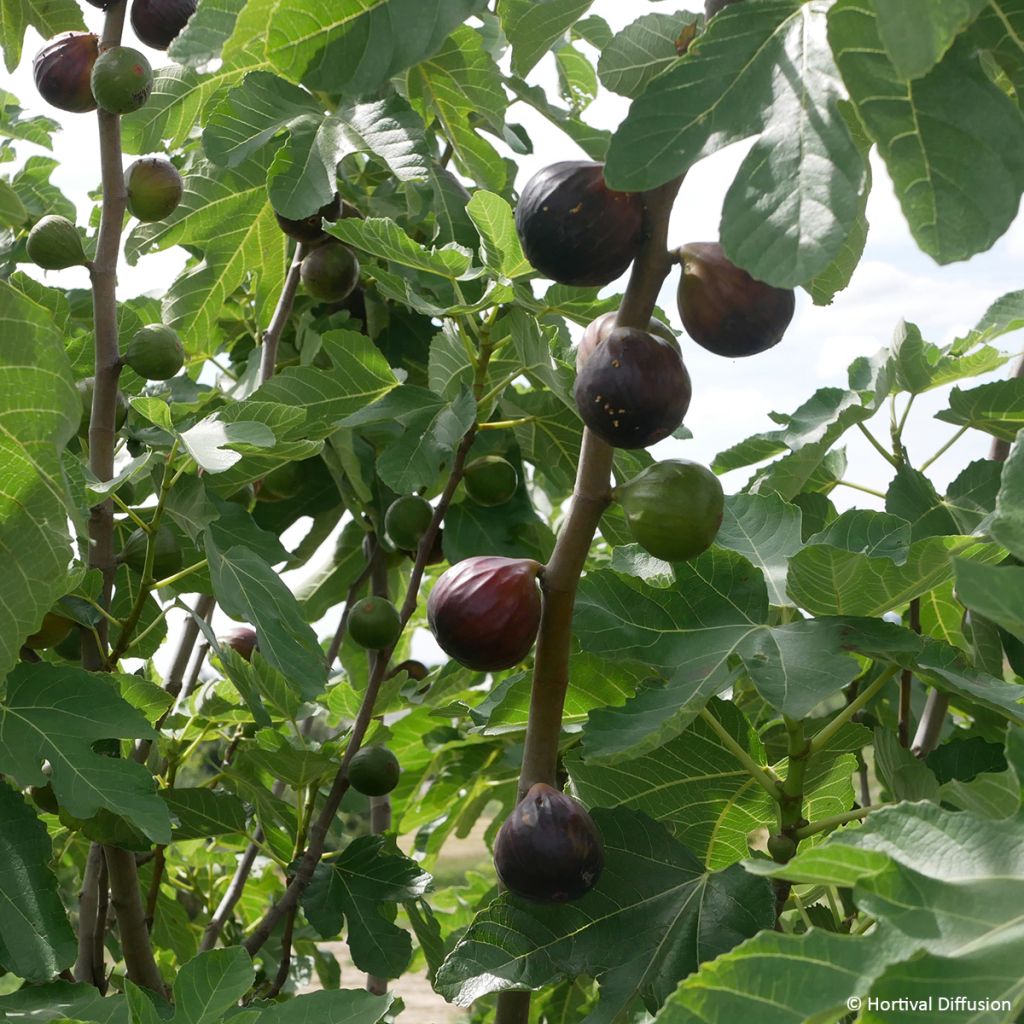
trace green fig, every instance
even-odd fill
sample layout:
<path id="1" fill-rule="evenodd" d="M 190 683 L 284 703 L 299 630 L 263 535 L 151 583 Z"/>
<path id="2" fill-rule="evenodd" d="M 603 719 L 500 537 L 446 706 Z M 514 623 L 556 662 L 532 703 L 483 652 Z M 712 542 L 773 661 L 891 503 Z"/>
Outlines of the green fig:
<path id="1" fill-rule="evenodd" d="M 42 218 L 34 225 L 29 234 L 26 245 L 28 255 L 36 265 L 45 270 L 59 270 L 86 264 L 87 260 L 80 236 L 74 224 L 65 217 L 57 215 L 49 215 Z"/>
<path id="2" fill-rule="evenodd" d="M 184 363 L 185 352 L 181 339 L 175 331 L 163 324 L 156 323 L 147 325 L 137 330 L 130 340 L 125 352 L 124 359 L 125 364 L 142 377 L 149 380 L 166 380 L 176 375 L 181 369 Z"/>
<path id="3" fill-rule="evenodd" d="M 358 260 L 352 251 L 339 242 L 329 241 L 309 252 L 303 259 L 300 268 L 301 279 L 308 293 L 319 300 L 337 302 L 346 298 L 358 284 L 360 270 Z"/>
<path id="4" fill-rule="evenodd" d="M 420 540 L 430 525 L 433 517 L 433 508 L 427 500 L 417 495 L 406 495 L 398 498 L 390 505 L 385 514 L 385 529 L 388 536 L 395 546 L 402 551 L 415 551 Z"/>
<path id="5" fill-rule="evenodd" d="M 168 526 L 160 525 L 154 537 L 154 545 L 153 580 L 160 580 L 173 575 L 181 569 L 183 564 L 182 550 L 175 533 Z M 120 554 L 120 560 L 139 576 L 144 572 L 148 534 L 139 527 L 130 535 Z"/>
<path id="6" fill-rule="evenodd" d="M 147 223 L 163 220 L 177 207 L 183 195 L 184 185 L 182 178 L 176 167 L 164 157 L 140 158 L 126 168 L 124 179 L 127 195 L 127 210 L 140 221 Z"/>
<path id="7" fill-rule="evenodd" d="M 303 472 L 297 462 L 290 462 L 277 467 L 267 473 L 261 482 L 257 495 L 259 501 L 281 501 L 295 496 L 301 489 L 303 478 Z"/>
<path id="8" fill-rule="evenodd" d="M 117 114 L 127 114 L 141 108 L 149 98 L 153 84 L 153 72 L 148 60 L 140 51 L 124 46 L 113 46 L 100 54 L 92 68 L 91 79 L 92 92 L 98 105 L 107 112 Z"/>
<path id="9" fill-rule="evenodd" d="M 69 634 L 74 624 L 71 620 L 62 615 L 52 612 L 47 612 L 44 616 L 39 629 L 25 639 L 24 646 L 37 650 L 54 647 L 63 641 Z"/>
<path id="10" fill-rule="evenodd" d="M 474 459 L 464 467 L 464 485 L 471 499 L 481 506 L 488 507 L 499 506 L 508 502 L 514 495 L 518 486 L 518 475 L 514 466 L 505 459 L 496 455 L 488 455 Z"/>
<path id="11" fill-rule="evenodd" d="M 631 536 L 647 552 L 665 561 L 676 562 L 696 557 L 713 544 L 722 520 L 724 505 L 724 494 L 718 478 L 708 469 L 696 463 L 685 460 L 667 460 L 653 464 L 616 489 L 615 495 L 622 507 Z"/>
<path id="12" fill-rule="evenodd" d="M 382 746 L 362 747 L 353 757 L 348 766 L 348 779 L 353 789 L 366 796 L 383 796 L 394 790 L 398 783 L 401 771 L 399 761 L 392 751 Z"/>
<path id="13" fill-rule="evenodd" d="M 371 596 L 356 602 L 350 609 L 347 624 L 347 631 L 352 640 L 360 646 L 373 650 L 380 650 L 391 646 L 401 634 L 402 626 L 398 611 L 392 603 L 381 597 Z"/>

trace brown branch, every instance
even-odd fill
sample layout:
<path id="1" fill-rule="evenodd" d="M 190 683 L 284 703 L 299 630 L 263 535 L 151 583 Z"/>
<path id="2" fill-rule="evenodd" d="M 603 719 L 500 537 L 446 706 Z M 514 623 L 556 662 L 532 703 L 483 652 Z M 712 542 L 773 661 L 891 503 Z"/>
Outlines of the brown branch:
<path id="1" fill-rule="evenodd" d="M 205 930 L 199 948 L 200 952 L 208 951 L 215 947 L 221 932 L 241 896 L 264 838 L 263 829 L 259 828 L 242 855 L 227 889 Z"/>
<path id="2" fill-rule="evenodd" d="M 129 978 L 136 983 L 161 995 L 165 994 L 163 980 L 153 955 L 150 939 L 143 911 L 134 856 L 130 851 L 108 846 L 105 851 L 109 874 L 111 901 L 118 922 L 122 951 Z"/>
<path id="3" fill-rule="evenodd" d="M 898 740 L 901 746 L 906 747 L 910 746 L 910 721 L 912 713 L 911 702 L 913 673 L 911 669 L 904 669 L 901 674 L 897 728 Z M 919 635 L 921 631 L 920 612 L 920 598 L 913 598 L 909 603 L 909 627 Z"/>
<path id="4" fill-rule="evenodd" d="M 262 384 L 272 377 L 275 372 L 279 342 L 285 326 L 291 314 L 300 279 L 300 269 L 302 260 L 305 254 L 305 246 L 298 244 L 288 271 L 271 321 L 263 335 L 260 370 L 260 380 Z"/>
<path id="5" fill-rule="evenodd" d="M 274 980 L 266 995 L 266 999 L 273 999 L 279 994 L 287 980 L 290 970 L 295 919 L 298 907 L 293 905 L 287 913 L 282 933 L 280 962 Z"/>
<path id="6" fill-rule="evenodd" d="M 166 864 L 166 846 L 158 846 L 155 852 L 153 872 L 147 896 L 145 917 L 147 928 L 151 933 L 154 922 L 157 902 Z M 135 864 L 138 868 L 138 859 Z"/>
<path id="7" fill-rule="evenodd" d="M 102 846 L 94 842 L 89 848 L 79 896 L 78 945 L 78 955 L 73 970 L 75 981 L 91 984 L 100 988 L 104 978 L 102 963 L 97 964 L 95 955 L 99 900 L 99 889 L 101 866 L 104 862 Z"/>

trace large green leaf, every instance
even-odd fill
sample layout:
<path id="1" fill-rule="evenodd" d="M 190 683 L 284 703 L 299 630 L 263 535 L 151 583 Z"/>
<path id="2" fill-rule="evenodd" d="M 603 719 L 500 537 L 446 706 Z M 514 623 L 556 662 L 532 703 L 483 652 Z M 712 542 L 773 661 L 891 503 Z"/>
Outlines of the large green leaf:
<path id="1" fill-rule="evenodd" d="M 949 395 L 949 408 L 936 413 L 937 419 L 982 430 L 1000 439 L 1012 441 L 1024 426 L 1024 378 L 1016 377 L 1006 380 L 996 381 L 965 390 L 954 387 Z"/>
<path id="2" fill-rule="evenodd" d="M 97 740 L 151 738 L 154 734 L 142 715 L 121 698 L 111 677 L 73 668 L 41 663 L 19 665 L 8 675 L 6 696 L 0 707 L 0 771 L 14 776 L 23 785 L 43 786 L 50 782 L 61 806 L 78 819 L 89 819 L 102 808 L 128 818 L 156 843 L 168 843 L 172 837 L 167 805 L 158 796 L 152 774 L 136 761 L 100 755 L 92 749 Z M 42 770 L 44 760 L 52 767 L 49 778 Z"/>
<path id="3" fill-rule="evenodd" d="M 517 75 L 526 76 L 546 51 L 590 8 L 592 0 L 499 0 L 498 11 L 504 32 L 512 48 L 512 69 Z"/>
<path id="4" fill-rule="evenodd" d="M 617 34 L 602 50 L 597 69 L 601 82 L 607 89 L 632 99 L 642 94 L 651 79 L 679 60 L 678 40 L 685 28 L 695 22 L 695 15 L 689 12 L 665 13 L 656 12 L 641 16 Z"/>
<path id="5" fill-rule="evenodd" d="M 603 836 L 606 864 L 596 888 L 581 899 L 561 906 L 531 903 L 504 893 L 477 917 L 436 974 L 436 987 L 446 998 L 462 1006 L 489 992 L 511 989 L 538 989 L 581 974 L 598 979 L 602 999 L 589 1021 L 609 1024 L 640 1000 L 652 1012 L 684 976 L 764 927 L 771 927 L 774 917 L 772 891 L 737 867 L 709 873 L 694 856 L 647 816 L 628 811 L 598 809 L 592 814 Z"/>
<path id="6" fill-rule="evenodd" d="M 377 1024 L 385 1017 L 394 997 L 389 994 L 381 996 L 354 989 L 310 992 L 284 1000 L 263 1010 L 258 1019 L 258 1024 Z"/>
<path id="7" fill-rule="evenodd" d="M 987 4 L 987 0 L 948 0 L 940 5 L 923 0 L 873 0 L 879 34 L 890 60 L 903 78 L 912 79 L 925 74 L 943 57 L 958 35 Z"/>
<path id="8" fill-rule="evenodd" d="M 5 282 L 0 282 L 0 466 L 0 553 L 5 569 L 0 587 L 0 677 L 14 664 L 24 638 L 38 629 L 44 615 L 69 588 L 68 569 L 72 555 L 68 524 L 68 502 L 59 454 L 78 427 L 82 402 L 74 389 L 71 372 L 59 332 L 50 313 Z"/>
<path id="9" fill-rule="evenodd" d="M 990 535 L 1020 559 L 1024 559 L 1024 433 L 1018 435 L 1003 466 L 999 491 L 996 498 L 994 515 L 989 527 Z"/>
<path id="10" fill-rule="evenodd" d="M 21 795 L 16 793 L 7 784 L 0 784 L 0 961 L 5 969 L 31 982 L 48 981 L 75 961 L 77 943 L 58 891 L 57 881 L 49 866 L 54 853 L 46 829 Z"/>

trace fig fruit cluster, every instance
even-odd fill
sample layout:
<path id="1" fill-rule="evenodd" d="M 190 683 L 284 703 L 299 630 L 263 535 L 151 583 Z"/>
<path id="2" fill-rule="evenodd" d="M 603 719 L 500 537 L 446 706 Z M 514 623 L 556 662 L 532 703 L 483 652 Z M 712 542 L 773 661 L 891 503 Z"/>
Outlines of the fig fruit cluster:
<path id="1" fill-rule="evenodd" d="M 358 286 L 360 270 L 359 263 L 353 251 L 339 241 L 329 240 L 305 254 L 300 267 L 300 277 L 308 293 L 316 299 L 335 302 L 344 300 Z"/>
<path id="2" fill-rule="evenodd" d="M 142 377 L 149 380 L 167 380 L 176 375 L 184 365 L 185 350 L 179 335 L 173 329 L 162 324 L 149 324 L 137 330 L 130 340 L 123 357 L 125 364 Z"/>
<path id="3" fill-rule="evenodd" d="M 347 769 L 348 780 L 353 789 L 364 795 L 374 797 L 383 796 L 393 791 L 398 784 L 401 772 L 400 764 L 394 753 L 387 747 L 376 745 L 361 748 L 352 758 Z"/>
<path id="4" fill-rule="evenodd" d="M 578 899 L 592 889 L 600 877 L 604 864 L 604 852 L 600 832 L 586 809 L 574 799 L 546 784 L 538 783 L 532 787 L 501 826 L 494 844 L 494 863 L 499 879 L 512 893 L 535 902 L 555 903 Z"/>
<path id="5" fill-rule="evenodd" d="M 638 254 L 645 232 L 644 206 L 639 194 L 614 191 L 605 184 L 602 163 L 566 161 L 553 164 L 536 173 L 524 187 L 515 211 L 516 228 L 527 259 L 542 274 L 558 283 L 581 286 L 604 286 L 622 275 Z"/>
<path id="6" fill-rule="evenodd" d="M 155 49 L 166 50 L 182 30 L 196 9 L 197 0 L 133 0 L 130 16 L 132 28 L 138 39 L 146 45 Z"/>
<path id="7" fill-rule="evenodd" d="M 447 569 L 435 583 L 427 603 L 428 623 L 439 645 L 445 653 L 468 668 L 480 671 L 497 671 L 512 668 L 527 656 L 535 641 L 541 618 L 541 595 L 537 580 L 542 566 L 534 560 L 487 556 L 466 558 Z"/>
<path id="8" fill-rule="evenodd" d="M 140 221 L 146 223 L 163 220 L 177 207 L 183 195 L 184 185 L 181 175 L 172 163 L 164 157 L 138 158 L 125 171 L 125 182 L 128 211 Z"/>
<path id="9" fill-rule="evenodd" d="M 124 46 L 113 46 L 101 53 L 93 65 L 91 73 L 91 89 L 97 105 L 105 111 L 115 114 L 127 114 L 139 109 L 147 102 L 153 87 L 153 72 L 148 60 L 139 50 Z"/>

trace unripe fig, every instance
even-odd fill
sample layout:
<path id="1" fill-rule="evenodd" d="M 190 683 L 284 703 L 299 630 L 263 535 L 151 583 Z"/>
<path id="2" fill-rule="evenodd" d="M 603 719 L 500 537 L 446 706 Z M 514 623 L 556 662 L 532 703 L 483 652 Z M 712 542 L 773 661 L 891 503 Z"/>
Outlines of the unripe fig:
<path id="1" fill-rule="evenodd" d="M 609 311 L 598 317 L 587 326 L 576 350 L 576 365 L 578 371 L 596 347 L 605 340 L 614 328 L 615 324 L 616 311 Z M 652 317 L 649 322 L 648 332 L 665 341 L 682 357 L 681 349 L 678 340 L 669 326 Z"/>
<path id="2" fill-rule="evenodd" d="M 55 815 L 59 813 L 60 808 L 51 783 L 47 783 L 43 786 L 33 786 L 29 787 L 28 793 L 33 802 L 42 811 Z"/>
<path id="3" fill-rule="evenodd" d="M 383 796 L 394 790 L 398 783 L 401 771 L 399 761 L 392 751 L 382 746 L 362 747 L 353 757 L 348 767 L 348 779 L 353 789 L 366 796 Z"/>
<path id="4" fill-rule="evenodd" d="M 495 671 L 511 668 L 523 660 L 532 648 L 540 624 L 541 600 L 537 577 L 542 567 L 537 561 L 493 556 L 477 556 L 458 562 L 442 574 L 432 589 L 427 605 L 428 622 L 437 642 L 448 655 L 467 667 L 482 671 Z"/>
<path id="5" fill-rule="evenodd" d="M 160 524 L 154 536 L 154 548 L 153 579 L 159 580 L 175 574 L 182 568 L 183 560 L 182 551 L 176 535 L 169 527 Z M 137 574 L 141 575 L 144 571 L 148 534 L 139 527 L 129 536 L 119 556 L 121 561 Z"/>
<path id="6" fill-rule="evenodd" d="M 144 326 L 133 335 L 125 351 L 124 361 L 131 369 L 144 378 L 150 380 L 166 380 L 176 375 L 184 364 L 185 350 L 179 335 L 169 327 L 158 323 Z"/>
<path id="7" fill-rule="evenodd" d="M 333 198 L 313 214 L 305 218 L 297 219 L 290 219 L 274 212 L 279 226 L 284 233 L 295 240 L 308 245 L 315 245 L 329 237 L 322 227 L 322 220 L 337 221 L 341 215 L 341 201 L 339 193 L 335 193 Z"/>
<path id="8" fill-rule="evenodd" d="M 400 673 L 404 672 L 413 680 L 418 682 L 424 680 L 429 674 L 428 668 L 420 661 L 410 659 L 399 663 L 387 674 L 386 678 L 392 678 Z"/>
<path id="9" fill-rule="evenodd" d="M 81 630 L 76 627 L 71 629 L 67 636 L 53 647 L 54 652 L 66 660 L 73 662 L 80 662 L 82 655 L 82 637 Z"/>
<path id="10" fill-rule="evenodd" d="M 78 435 L 84 438 L 88 436 L 91 414 L 95 378 L 89 377 L 76 382 L 76 389 L 79 393 L 82 403 L 82 414 L 79 425 Z M 115 429 L 120 430 L 126 421 L 129 409 L 127 400 L 123 393 L 118 391 L 116 396 Z"/>
<path id="11" fill-rule="evenodd" d="M 256 499 L 256 492 L 253 484 L 247 483 L 231 494 L 227 496 L 226 500 L 230 502 L 238 504 L 249 510 Z"/>
<path id="12" fill-rule="evenodd" d="M 533 176 L 523 189 L 515 213 L 515 223 L 526 257 L 533 266 L 548 278 L 565 285 L 598 286 L 607 284 L 619 277 L 636 257 L 644 235 L 644 208 L 640 194 L 613 191 L 605 184 L 602 163 L 566 161 L 550 165 Z"/>
<path id="13" fill-rule="evenodd" d="M 390 647 L 399 638 L 402 628 L 401 620 L 398 611 L 391 602 L 381 597 L 371 596 L 356 602 L 350 610 L 347 623 L 347 631 L 353 641 L 364 648 L 378 650 Z"/>
<path id="14" fill-rule="evenodd" d="M 420 540 L 428 528 L 433 518 L 433 508 L 427 500 L 417 495 L 406 495 L 398 498 L 390 505 L 385 514 L 385 528 L 387 535 L 395 546 L 402 551 L 414 551 L 418 547 Z"/>
<path id="15" fill-rule="evenodd" d="M 487 455 L 475 459 L 464 467 L 464 482 L 467 493 L 476 503 L 485 507 L 499 506 L 508 502 L 514 495 L 518 486 L 518 475 L 511 463 L 498 455 Z"/>
<path id="16" fill-rule="evenodd" d="M 86 264 L 87 260 L 80 236 L 74 224 L 65 217 L 57 215 L 49 215 L 40 219 L 31 229 L 26 243 L 27 253 L 35 264 L 45 270 L 58 270 Z"/>
<path id="17" fill-rule="evenodd" d="M 127 114 L 140 108 L 146 103 L 152 90 L 153 78 L 152 68 L 144 54 L 130 47 L 114 46 L 100 54 L 92 68 L 91 87 L 97 104 L 105 111 L 117 114 Z"/>
<path id="18" fill-rule="evenodd" d="M 37 650 L 54 647 L 65 639 L 70 632 L 74 624 L 71 620 L 62 615 L 52 612 L 47 612 L 44 616 L 39 630 L 26 638 L 24 642 L 24 646 Z"/>
<path id="19" fill-rule="evenodd" d="M 33 73 L 37 89 L 44 100 L 62 110 L 79 113 L 96 110 L 96 103 L 91 88 L 91 73 L 98 56 L 98 38 L 95 34 L 82 32 L 68 34 L 50 41 L 37 53 L 33 61 Z"/>
<path id="20" fill-rule="evenodd" d="M 538 783 L 533 786 L 502 825 L 494 843 L 494 864 L 500 880 L 514 894 L 533 901 L 551 903 L 578 899 L 592 889 L 600 877 L 604 864 L 603 845 L 599 830 L 590 815 L 580 803 L 546 784 Z"/>
<path id="21" fill-rule="evenodd" d="M 694 558 L 712 546 L 722 521 L 724 506 L 723 489 L 717 477 L 708 469 L 696 463 L 685 460 L 666 460 L 647 467 L 636 476 L 616 489 L 616 496 L 621 505 L 633 540 L 655 557 L 672 562 Z"/>
<path id="22" fill-rule="evenodd" d="M 127 207 L 129 212 L 140 221 L 147 223 L 159 221 L 168 216 L 178 206 L 184 191 L 183 180 L 176 167 L 168 160 L 162 157 L 136 159 L 125 171 L 125 184 L 127 192 Z"/>
<path id="23" fill-rule="evenodd" d="M 258 499 L 262 501 L 278 501 L 293 497 L 300 491 L 302 483 L 302 471 L 297 463 L 291 462 L 277 467 L 269 472 L 263 479 L 257 494 Z"/>
<path id="24" fill-rule="evenodd" d="M 644 448 L 670 435 L 681 424 L 690 402 L 691 386 L 689 376 L 676 350 L 655 336 L 635 328 L 615 328 L 589 356 L 577 376 L 574 392 L 577 407 L 584 422 L 595 434 L 611 446 L 621 448 Z"/>
<path id="25" fill-rule="evenodd" d="M 767 850 L 772 859 L 779 863 L 786 863 L 794 857 L 797 851 L 797 843 L 791 836 L 781 833 L 770 835 L 767 841 Z"/>
<path id="26" fill-rule="evenodd" d="M 196 9 L 197 0 L 133 0 L 130 17 L 133 30 L 138 39 L 146 45 L 155 49 L 166 50 L 174 39 L 182 30 Z"/>
<path id="27" fill-rule="evenodd" d="M 358 283 L 360 270 L 358 260 L 352 251 L 339 242 L 329 241 L 311 251 L 303 258 L 300 269 L 301 280 L 312 297 L 325 301 L 340 301 L 349 295 Z"/>
<path id="28" fill-rule="evenodd" d="M 684 327 L 691 338 L 704 348 L 718 355 L 733 358 L 749 356 L 765 351 L 780 341 L 793 316 L 795 305 L 794 290 L 777 288 L 756 280 L 729 261 L 718 243 L 691 243 L 678 249 L 684 265 L 677 292 L 679 311 Z"/>
<path id="29" fill-rule="evenodd" d="M 258 639 L 256 631 L 251 626 L 234 626 L 217 638 L 219 644 L 230 648 L 246 661 L 251 661 L 253 652 L 258 649 Z"/>

